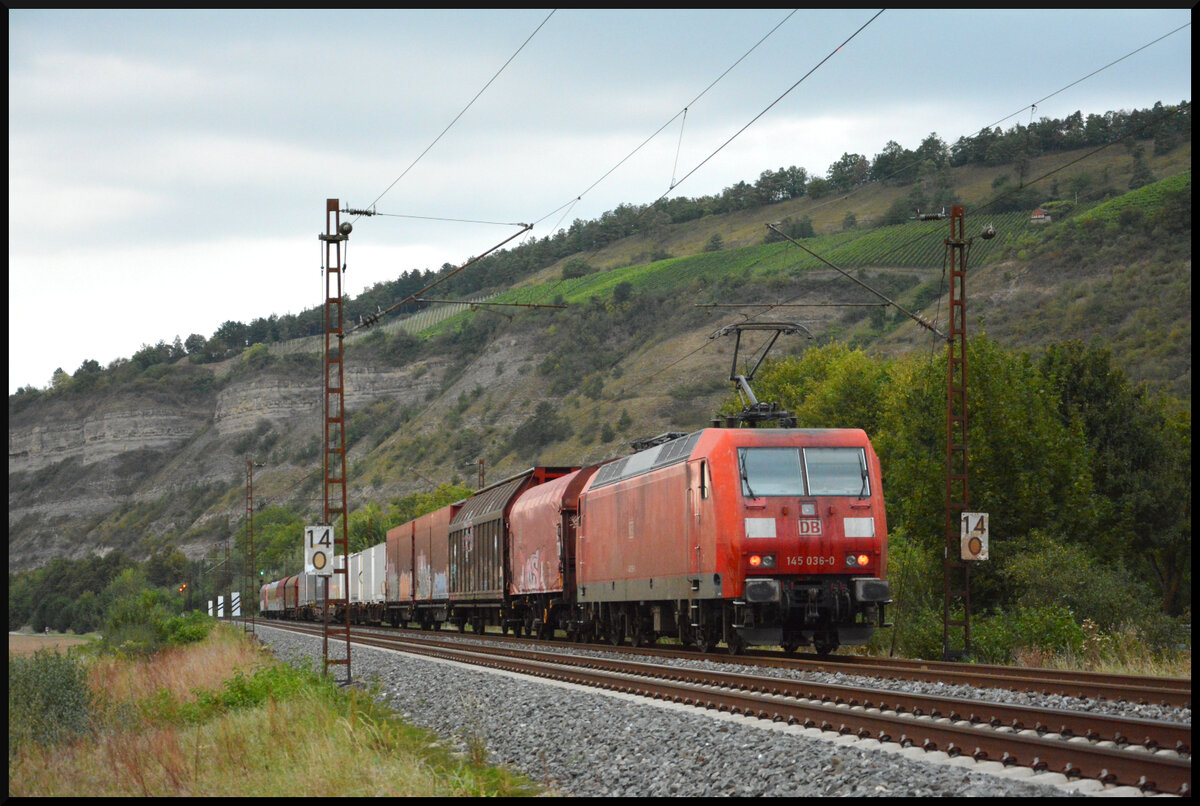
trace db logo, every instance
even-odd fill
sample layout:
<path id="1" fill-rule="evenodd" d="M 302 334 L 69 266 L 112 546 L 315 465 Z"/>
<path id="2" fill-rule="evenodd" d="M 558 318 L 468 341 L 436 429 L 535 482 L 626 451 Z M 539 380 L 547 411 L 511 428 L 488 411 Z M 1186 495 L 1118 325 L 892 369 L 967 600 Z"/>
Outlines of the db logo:
<path id="1" fill-rule="evenodd" d="M 822 532 L 820 519 L 799 519 L 799 532 L 800 536 L 819 536 Z"/>

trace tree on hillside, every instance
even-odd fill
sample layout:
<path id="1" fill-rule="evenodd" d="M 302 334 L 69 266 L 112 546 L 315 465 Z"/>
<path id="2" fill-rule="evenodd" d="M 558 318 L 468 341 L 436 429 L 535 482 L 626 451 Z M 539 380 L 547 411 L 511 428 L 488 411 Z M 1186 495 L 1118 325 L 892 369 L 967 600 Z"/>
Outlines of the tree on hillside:
<path id="1" fill-rule="evenodd" d="M 809 216 L 804 216 L 796 221 L 789 216 L 784 218 L 776 225 L 779 230 L 787 236 L 797 240 L 815 237 L 815 233 L 812 221 Z M 785 237 L 768 228 L 763 239 L 763 243 L 771 243 L 783 241 Z"/>
<path id="2" fill-rule="evenodd" d="M 834 189 L 833 185 L 826 179 L 819 177 L 812 177 L 808 183 L 807 187 L 808 195 L 814 199 L 821 199 Z"/>
<path id="3" fill-rule="evenodd" d="M 831 186 L 839 190 L 847 190 L 852 187 L 867 181 L 870 175 L 870 162 L 864 157 L 858 154 L 844 153 L 841 158 L 829 166 L 827 179 Z"/>
<path id="4" fill-rule="evenodd" d="M 931 163 L 935 169 L 939 169 L 949 164 L 949 151 L 944 141 L 934 132 L 925 138 L 915 152 L 915 156 L 919 161 Z"/>
<path id="5" fill-rule="evenodd" d="M 57 367 L 52 374 L 50 387 L 55 391 L 59 392 L 63 391 L 71 385 L 71 376 L 66 373 L 61 367 Z"/>
<path id="6" fill-rule="evenodd" d="M 1128 186 L 1130 190 L 1135 190 L 1157 181 L 1156 178 L 1145 161 L 1144 154 L 1144 148 L 1141 144 L 1137 145 L 1132 154 L 1133 164 L 1132 175 Z"/>
<path id="7" fill-rule="evenodd" d="M 191 356 L 203 353 L 207 340 L 202 335 L 193 333 L 188 336 L 184 341 L 184 347 L 188 355 Z"/>
<path id="8" fill-rule="evenodd" d="M 248 328 L 241 322 L 230 320 L 223 323 L 214 333 L 213 340 L 220 340 L 236 352 L 247 346 Z"/>
<path id="9" fill-rule="evenodd" d="M 905 149 L 894 140 L 890 140 L 872 162 L 871 173 L 871 179 L 898 185 L 909 183 L 915 181 L 917 176 L 918 161 L 915 154 L 911 150 Z"/>

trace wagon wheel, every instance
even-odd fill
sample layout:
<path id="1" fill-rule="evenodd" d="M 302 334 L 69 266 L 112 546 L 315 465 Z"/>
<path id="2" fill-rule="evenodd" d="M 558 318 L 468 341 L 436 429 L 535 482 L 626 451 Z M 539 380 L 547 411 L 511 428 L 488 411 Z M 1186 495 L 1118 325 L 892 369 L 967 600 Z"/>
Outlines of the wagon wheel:
<path id="1" fill-rule="evenodd" d="M 742 655 L 746 648 L 746 642 L 735 630 L 731 635 L 727 641 L 727 650 L 729 655 Z"/>
<path id="2" fill-rule="evenodd" d="M 613 646 L 620 646 L 623 642 L 624 636 L 624 632 L 622 620 L 620 616 L 614 616 L 607 626 L 607 635 L 609 643 Z"/>
<path id="3" fill-rule="evenodd" d="M 709 626 L 702 626 L 695 628 L 694 633 L 695 643 L 700 652 L 708 654 L 714 650 L 718 642 L 719 638 L 714 629 Z"/>
<path id="4" fill-rule="evenodd" d="M 836 636 L 826 633 L 818 636 L 814 636 L 814 648 L 818 655 L 823 657 L 827 656 L 836 650 L 839 646 Z"/>
<path id="5" fill-rule="evenodd" d="M 789 639 L 781 642 L 780 646 L 785 653 L 795 653 L 801 645 L 801 641 Z"/>
<path id="6" fill-rule="evenodd" d="M 477 634 L 483 634 L 485 629 L 484 621 L 482 617 L 476 617 L 472 622 L 472 627 L 473 631 Z"/>

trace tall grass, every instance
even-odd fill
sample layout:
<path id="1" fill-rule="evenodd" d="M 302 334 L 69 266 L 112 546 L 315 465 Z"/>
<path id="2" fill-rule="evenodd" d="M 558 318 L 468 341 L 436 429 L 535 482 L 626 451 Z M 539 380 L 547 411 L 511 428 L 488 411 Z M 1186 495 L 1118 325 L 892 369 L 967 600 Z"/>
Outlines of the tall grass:
<path id="1" fill-rule="evenodd" d="M 73 740 L 51 743 L 25 742 L 9 759 L 9 794 L 31 796 L 347 796 L 503 796 L 535 794 L 538 787 L 524 779 L 449 752 L 435 736 L 407 725 L 361 690 L 342 690 L 310 670 L 298 670 L 269 658 L 236 630 L 224 629 L 199 644 L 164 652 L 144 661 L 101 658 L 91 663 L 87 679 L 95 699 L 90 731 Z"/>

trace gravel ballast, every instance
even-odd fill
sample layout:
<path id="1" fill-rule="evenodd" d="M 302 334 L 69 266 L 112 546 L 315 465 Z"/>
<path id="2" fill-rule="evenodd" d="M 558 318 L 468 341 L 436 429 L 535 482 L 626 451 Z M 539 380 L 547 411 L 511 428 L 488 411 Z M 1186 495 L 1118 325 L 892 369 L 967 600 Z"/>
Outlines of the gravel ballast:
<path id="1" fill-rule="evenodd" d="M 354 681 L 377 684 L 377 697 L 410 723 L 431 730 L 461 751 L 481 746 L 487 749 L 487 762 L 515 770 L 561 794 L 573 796 L 1050 796 L 1071 794 L 1062 775 L 1050 774 L 1019 780 L 959 766 L 912 760 L 896 753 L 868 749 L 878 742 L 856 742 L 829 732 L 816 739 L 815 731 L 602 692 L 366 647 L 353 648 Z M 321 640 L 259 625 L 258 639 L 284 660 L 321 659 Z"/>

